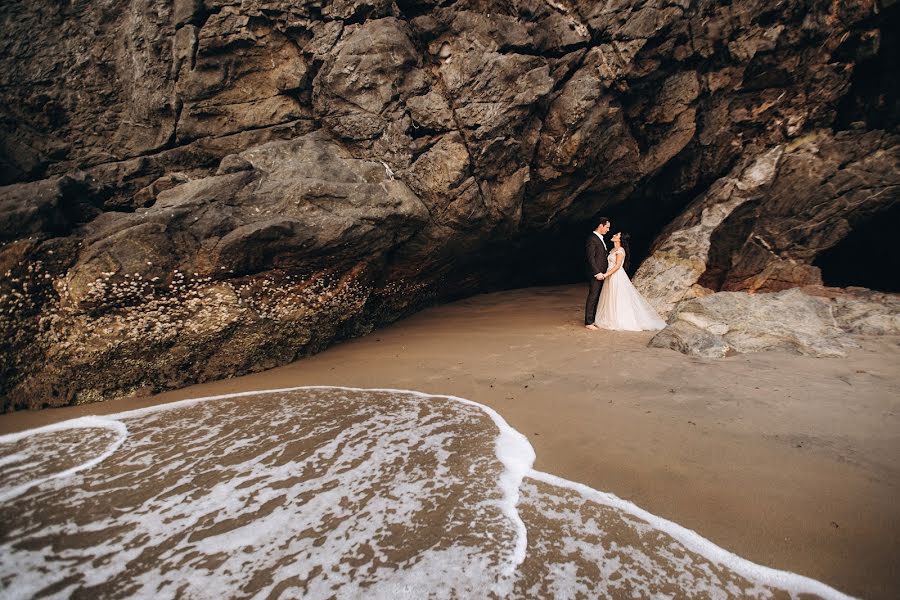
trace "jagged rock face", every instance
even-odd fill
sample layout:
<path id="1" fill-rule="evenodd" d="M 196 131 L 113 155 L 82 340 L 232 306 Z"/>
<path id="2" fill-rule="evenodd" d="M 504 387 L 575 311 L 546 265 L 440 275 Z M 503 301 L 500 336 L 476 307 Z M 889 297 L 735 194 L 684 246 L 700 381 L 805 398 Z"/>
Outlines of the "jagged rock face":
<path id="1" fill-rule="evenodd" d="M 785 150 L 781 145 L 749 160 L 741 161 L 728 176 L 716 181 L 704 195 L 696 201 L 658 238 L 652 254 L 644 261 L 634 277 L 634 285 L 662 316 L 668 316 L 676 305 L 683 300 L 707 295 L 713 291 L 698 283 L 709 267 L 711 237 L 728 217 L 748 201 L 764 198 L 777 173 L 777 165 Z"/>
<path id="2" fill-rule="evenodd" d="M 735 354 L 774 350 L 823 357 L 845 357 L 848 348 L 858 347 L 848 334 L 881 335 L 900 335 L 900 297 L 857 288 L 844 291 L 832 288 L 808 287 L 753 295 L 741 292 L 722 292 L 681 302 L 670 316 L 669 325 L 651 340 L 651 346 L 671 348 L 690 355 L 709 358 L 721 358 Z"/>
<path id="3" fill-rule="evenodd" d="M 700 281 L 701 285 L 715 289 L 758 291 L 771 291 L 822 282 L 819 270 L 810 264 L 816 257 L 839 242 L 858 224 L 878 217 L 900 199 L 900 136 L 871 132 L 860 134 L 843 132 L 835 136 L 813 134 L 788 145 L 779 162 L 777 175 L 764 197 L 750 205 L 746 205 L 712 235 L 710 254 L 710 264 Z M 858 257 L 863 261 L 879 257 Z"/>
<path id="4" fill-rule="evenodd" d="M 509 266 L 537 253 L 529 244 L 538 235 L 611 211 L 654 212 L 726 175 L 734 165 L 781 145 L 784 157 L 802 154 L 804 135 L 834 126 L 853 81 L 854 65 L 879 57 L 880 39 L 892 16 L 868 3 L 739 2 L 571 1 L 459 2 L 356 0 L 328 2 L 115 0 L 104 3 L 6 2 L 0 60 L 0 170 L 2 221 L 0 331 L 4 337 L 1 392 L 5 409 L 99 400 L 133 390 L 156 390 L 271 366 L 319 349 L 335 338 L 359 334 L 434 301 L 516 282 Z M 721 223 L 709 235 L 710 255 L 732 257 L 720 282 L 722 289 L 759 288 L 758 279 L 807 282 L 766 271 L 773 262 L 716 235 Z M 859 171 L 879 178 L 896 145 L 894 137 L 874 132 L 857 143 Z M 550 261 L 524 270 L 532 283 L 556 269 Z M 796 216 L 787 196 L 772 205 Z M 761 217 L 752 221 L 767 233 L 777 226 Z M 772 238 L 796 244 L 788 228 Z M 865 150 L 882 152 L 872 166 Z M 798 159 L 798 174 L 813 159 Z"/>
<path id="5" fill-rule="evenodd" d="M 222 175 L 187 182 L 160 193 L 152 207 L 139 209 L 133 213 L 106 213 L 83 228 L 84 245 L 76 263 L 66 275 L 64 296 L 79 308 L 98 305 L 113 299 L 99 288 L 89 291 L 100 278 L 125 275 L 166 285 L 177 272 L 191 273 L 196 277 L 240 276 L 278 269 L 306 272 L 326 268 L 333 263 L 351 263 L 365 256 L 379 256 L 408 237 L 425 223 L 429 215 L 423 203 L 403 182 L 390 178 L 383 164 L 352 158 L 344 149 L 316 132 L 290 141 L 271 142 L 226 158 Z"/>
<path id="6" fill-rule="evenodd" d="M 812 264 L 815 258 L 842 240 L 856 225 L 884 214 L 900 199 L 900 136 L 876 132 L 815 133 L 742 160 L 727 176 L 715 182 L 708 191 L 689 206 L 661 235 L 634 278 L 636 286 L 662 315 L 668 315 L 678 302 L 718 291 L 775 291 L 799 286 L 823 284 L 819 268 Z M 877 256 L 859 256 L 859 261 L 880 260 Z"/>

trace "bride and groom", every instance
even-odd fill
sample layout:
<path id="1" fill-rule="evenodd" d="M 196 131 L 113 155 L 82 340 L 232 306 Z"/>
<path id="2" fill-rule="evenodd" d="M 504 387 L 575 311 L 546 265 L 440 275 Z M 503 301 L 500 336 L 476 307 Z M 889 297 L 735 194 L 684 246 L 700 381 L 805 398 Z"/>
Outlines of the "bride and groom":
<path id="1" fill-rule="evenodd" d="M 611 226 L 609 218 L 601 217 L 596 228 L 588 238 L 586 247 L 587 259 L 591 277 L 585 312 L 585 328 L 595 331 L 601 329 L 635 331 L 663 329 L 666 324 L 634 287 L 624 269 L 628 234 L 619 231 L 610 238 L 614 249 L 609 249 L 608 242 L 604 237 L 609 231 Z"/>

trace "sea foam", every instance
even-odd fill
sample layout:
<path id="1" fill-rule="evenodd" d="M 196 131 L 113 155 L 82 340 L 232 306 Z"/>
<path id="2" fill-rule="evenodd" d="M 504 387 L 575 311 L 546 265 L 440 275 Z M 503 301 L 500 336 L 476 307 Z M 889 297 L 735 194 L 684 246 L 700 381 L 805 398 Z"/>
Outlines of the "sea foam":
<path id="1" fill-rule="evenodd" d="M 97 465 L 115 452 L 122 444 L 127 436 L 127 427 L 120 421 L 96 417 L 83 417 L 22 432 L 0 436 L 0 448 L 34 440 L 39 437 L 55 433 L 84 429 L 105 429 L 112 433 L 112 438 L 99 453 L 91 455 L 90 443 L 81 445 L 80 452 L 89 454 L 83 461 L 54 470 L 51 466 L 72 457 L 49 456 L 48 448 L 33 443 L 28 450 L 22 450 L 0 457 L 0 464 L 3 468 L 3 472 L 0 476 L 0 503 L 6 502 L 24 493 L 29 489 L 53 479 L 64 478 Z"/>
<path id="2" fill-rule="evenodd" d="M 108 416 L 84 418 L 0 438 L 0 558 L 0 584 L 4 597 L 191 597 L 416 598 L 634 596 L 772 597 L 781 594 L 847 598 L 819 581 L 756 565 L 722 549 L 693 532 L 614 496 L 531 469 L 536 455 L 527 440 L 491 408 L 465 399 L 404 390 L 301 387 L 198 398 Z"/>

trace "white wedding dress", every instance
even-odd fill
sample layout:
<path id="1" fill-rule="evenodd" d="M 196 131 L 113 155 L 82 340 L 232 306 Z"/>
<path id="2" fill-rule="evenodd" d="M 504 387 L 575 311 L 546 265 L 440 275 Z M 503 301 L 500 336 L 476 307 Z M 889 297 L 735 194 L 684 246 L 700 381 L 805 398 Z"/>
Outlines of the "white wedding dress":
<path id="1" fill-rule="evenodd" d="M 659 315 L 641 295 L 633 285 L 623 267 L 605 279 L 599 300 L 594 324 L 603 329 L 632 331 L 655 330 L 663 329 L 666 325 Z M 624 261 L 625 249 L 619 248 L 610 252 L 608 258 L 610 268 L 614 267 L 616 263 L 617 253 L 621 253 Z"/>

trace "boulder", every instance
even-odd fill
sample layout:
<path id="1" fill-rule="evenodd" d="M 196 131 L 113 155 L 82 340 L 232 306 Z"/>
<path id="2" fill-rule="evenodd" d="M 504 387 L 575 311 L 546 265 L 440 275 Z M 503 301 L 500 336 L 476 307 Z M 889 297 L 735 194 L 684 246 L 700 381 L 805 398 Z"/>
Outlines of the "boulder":
<path id="1" fill-rule="evenodd" d="M 159 193 L 153 206 L 130 213 L 108 214 L 83 229 L 85 244 L 67 278 L 67 296 L 79 307 L 102 273 L 110 273 L 103 280 L 109 285 L 125 283 L 125 277 L 167 281 L 175 271 L 216 278 L 256 273 L 275 268 L 311 269 L 317 266 L 353 264 L 361 256 L 378 256 L 411 235 L 429 216 L 426 208 L 404 183 L 391 177 L 383 164 L 353 158 L 343 148 L 319 132 L 288 141 L 270 142 L 224 160 L 223 174 L 189 181 Z"/>
<path id="2" fill-rule="evenodd" d="M 66 234 L 79 224 L 87 222 L 101 213 L 104 191 L 98 183 L 81 171 L 45 180 L 0 187 L 0 243 L 32 236 Z"/>
<path id="3" fill-rule="evenodd" d="M 356 159 L 325 135 L 315 133 L 291 141 L 273 142 L 252 149 L 227 162 L 242 166 L 236 172 L 187 181 L 159 193 L 153 206 L 130 213 L 105 213 L 81 229 L 81 244 L 74 252 L 74 264 L 48 269 L 39 255 L 53 251 L 32 243 L 6 260 L 15 272 L 11 294 L 0 296 L 3 330 L 27 331 L 33 321 L 35 305 L 25 310 L 19 289 L 34 297 L 41 289 L 40 326 L 32 330 L 33 337 L 9 336 L 7 344 L 43 348 L 44 360 L 29 364 L 18 363 L 19 358 L 34 360 L 33 353 L 17 353 L 8 345 L 7 360 L 22 373 L 6 395 L 15 406 L 40 406 L 36 400 L 79 403 L 149 386 L 164 388 L 283 363 L 333 337 L 341 324 L 358 318 L 372 289 L 372 271 L 384 254 L 408 238 L 428 217 L 427 207 L 400 181 L 392 178 L 383 164 Z"/>
<path id="4" fill-rule="evenodd" d="M 680 301 L 706 295 L 713 291 L 697 283 L 707 270 L 710 250 L 710 239 L 714 231 L 739 207 L 751 200 L 762 201 L 776 175 L 779 160 L 785 149 L 777 147 L 749 161 L 743 161 L 727 176 L 715 182 L 709 190 L 676 219 L 656 242 L 652 254 L 642 263 L 633 280 L 636 287 L 661 316 L 666 317 Z"/>
<path id="5" fill-rule="evenodd" d="M 748 210 L 724 223 L 714 234 L 710 254 L 712 261 L 701 282 L 713 289 L 731 290 L 768 291 L 822 283 L 820 271 L 813 263 L 819 255 L 838 244 L 856 227 L 880 218 L 900 199 L 900 136 L 878 131 L 846 133 L 817 132 L 788 145 L 779 162 L 777 175 L 764 199 Z"/>
<path id="6" fill-rule="evenodd" d="M 858 346 L 853 340 L 853 334 L 900 334 L 900 296 L 859 289 L 852 293 L 813 287 L 770 293 L 722 292 L 683 301 L 673 310 L 666 327 L 651 340 L 650 346 L 674 349 L 685 354 L 707 358 L 722 358 L 736 354 L 767 351 L 780 351 L 822 357 L 846 357 L 847 350 Z"/>

